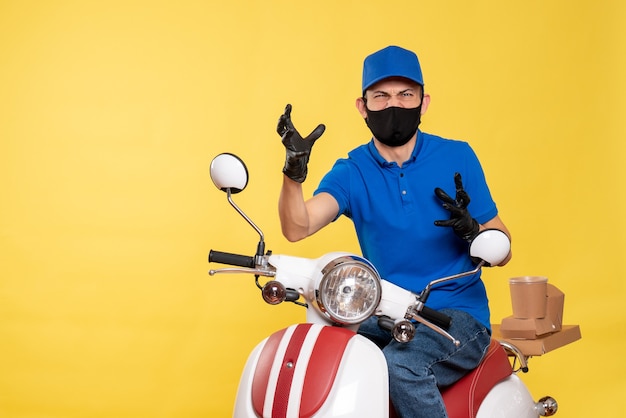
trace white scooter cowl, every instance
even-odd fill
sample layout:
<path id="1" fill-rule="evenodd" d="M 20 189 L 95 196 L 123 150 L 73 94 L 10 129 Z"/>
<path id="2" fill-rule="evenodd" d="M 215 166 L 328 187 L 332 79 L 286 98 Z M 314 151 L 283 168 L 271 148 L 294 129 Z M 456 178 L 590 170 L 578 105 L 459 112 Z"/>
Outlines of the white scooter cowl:
<path id="1" fill-rule="evenodd" d="M 260 343 L 250 355 L 245 366 L 239 386 L 233 416 L 237 418 L 267 417 L 294 418 L 305 416 L 320 418 L 340 417 L 344 418 L 389 417 L 388 375 L 386 362 L 381 350 L 369 340 L 347 329 L 316 324 L 297 324 L 277 332 Z"/>
<path id="2" fill-rule="evenodd" d="M 536 408 L 536 404 L 525 385 L 517 375 L 513 374 L 508 377 L 493 387 L 483 401 L 477 413 L 476 418 L 537 418 L 540 416 Z"/>

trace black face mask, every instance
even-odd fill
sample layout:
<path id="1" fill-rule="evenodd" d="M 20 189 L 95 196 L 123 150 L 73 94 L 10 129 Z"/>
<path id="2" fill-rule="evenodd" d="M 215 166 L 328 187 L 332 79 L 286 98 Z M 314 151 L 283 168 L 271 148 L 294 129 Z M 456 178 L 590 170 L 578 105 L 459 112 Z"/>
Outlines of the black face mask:
<path id="1" fill-rule="evenodd" d="M 372 111 L 366 108 L 367 116 L 365 120 L 367 125 L 377 140 L 386 145 L 392 147 L 397 147 L 406 144 L 413 136 L 416 132 L 421 121 L 421 105 L 416 108 L 409 109 L 397 107 L 389 107 L 379 111 Z"/>

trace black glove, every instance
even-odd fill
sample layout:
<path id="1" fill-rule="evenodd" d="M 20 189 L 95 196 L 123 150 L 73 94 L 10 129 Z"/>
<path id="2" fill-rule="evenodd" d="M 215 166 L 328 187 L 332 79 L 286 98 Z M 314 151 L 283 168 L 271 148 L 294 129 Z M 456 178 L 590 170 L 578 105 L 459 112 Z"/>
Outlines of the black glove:
<path id="1" fill-rule="evenodd" d="M 312 147 L 315 142 L 325 131 L 325 126 L 322 124 L 318 125 L 307 137 L 303 139 L 292 123 L 290 115 L 292 106 L 287 103 L 284 114 L 280 116 L 277 127 L 277 133 L 282 137 L 282 142 L 286 149 L 286 158 L 283 173 L 293 180 L 299 183 L 303 183 L 307 175 L 307 166 Z"/>
<path id="2" fill-rule="evenodd" d="M 433 223 L 437 226 L 443 226 L 452 227 L 456 235 L 462 239 L 470 242 L 475 238 L 479 231 L 479 224 L 470 214 L 467 208 L 470 202 L 470 197 L 463 188 L 461 174 L 455 173 L 454 179 L 456 187 L 456 197 L 454 200 L 445 192 L 440 188 L 435 188 L 434 192 L 437 197 L 444 202 L 443 206 L 446 210 L 450 211 L 451 215 L 449 220 L 437 220 Z"/>

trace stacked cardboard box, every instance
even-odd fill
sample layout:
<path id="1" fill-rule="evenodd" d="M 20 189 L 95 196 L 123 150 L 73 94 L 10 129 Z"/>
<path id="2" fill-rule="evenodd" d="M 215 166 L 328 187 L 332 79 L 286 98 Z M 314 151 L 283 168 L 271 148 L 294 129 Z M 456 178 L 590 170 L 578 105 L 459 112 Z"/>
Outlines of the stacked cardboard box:
<path id="1" fill-rule="evenodd" d="M 525 300 L 517 293 L 518 289 L 511 284 L 511 295 L 514 307 L 514 314 L 504 318 L 499 326 L 493 325 L 493 334 L 494 338 L 507 341 L 516 346 L 527 356 L 541 355 L 582 338 L 579 325 L 563 325 L 564 293 L 551 284 L 544 284 L 545 293 L 534 297 L 543 298 L 539 300 Z"/>

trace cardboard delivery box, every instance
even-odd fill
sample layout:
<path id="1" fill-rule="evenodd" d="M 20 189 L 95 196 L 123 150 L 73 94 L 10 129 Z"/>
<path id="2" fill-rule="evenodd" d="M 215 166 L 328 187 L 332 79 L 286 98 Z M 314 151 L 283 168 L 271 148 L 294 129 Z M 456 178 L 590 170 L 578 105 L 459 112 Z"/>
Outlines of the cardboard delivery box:
<path id="1" fill-rule="evenodd" d="M 533 356 L 542 355 L 548 352 L 581 339 L 581 333 L 579 325 L 563 325 L 564 293 L 554 286 L 547 283 L 547 278 L 526 276 L 524 277 L 511 279 L 511 295 L 513 303 L 513 315 L 503 319 L 500 325 L 492 325 L 492 338 L 499 340 L 504 340 L 517 347 L 525 356 Z"/>
<path id="2" fill-rule="evenodd" d="M 541 312 L 546 316 L 535 318 L 519 318 L 514 315 L 504 318 L 501 323 L 500 330 L 502 336 L 506 338 L 535 339 L 548 334 L 556 332 L 562 329 L 563 314 L 564 306 L 564 293 L 554 286 L 550 284 L 546 284 L 545 289 L 545 309 Z"/>
<path id="3" fill-rule="evenodd" d="M 581 339 L 581 331 L 579 325 L 564 325 L 561 330 L 535 339 L 514 339 L 502 337 L 500 325 L 494 324 L 492 327 L 492 338 L 500 341 L 503 340 L 508 342 L 516 347 L 526 356 L 539 356 Z"/>

